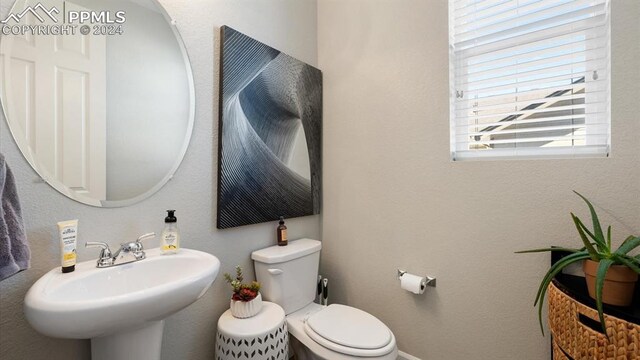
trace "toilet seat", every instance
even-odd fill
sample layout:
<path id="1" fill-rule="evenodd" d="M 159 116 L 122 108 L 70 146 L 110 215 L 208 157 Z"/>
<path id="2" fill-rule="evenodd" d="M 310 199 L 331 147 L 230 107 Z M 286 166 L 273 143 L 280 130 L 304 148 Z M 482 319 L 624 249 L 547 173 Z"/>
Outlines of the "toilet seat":
<path id="1" fill-rule="evenodd" d="M 333 304 L 308 317 L 304 324 L 304 331 L 311 339 L 326 348 L 343 354 L 361 357 L 376 357 L 386 355 L 395 349 L 395 340 L 392 333 L 385 324 L 373 316 L 361 310 L 343 305 Z"/>

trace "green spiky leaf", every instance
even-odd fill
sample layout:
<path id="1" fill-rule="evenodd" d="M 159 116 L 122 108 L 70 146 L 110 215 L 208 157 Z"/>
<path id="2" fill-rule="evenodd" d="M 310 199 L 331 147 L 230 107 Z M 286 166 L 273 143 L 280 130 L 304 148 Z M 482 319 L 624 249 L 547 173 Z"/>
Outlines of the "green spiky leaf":
<path id="1" fill-rule="evenodd" d="M 577 229 L 581 239 L 585 246 L 592 260 L 597 261 L 598 259 L 598 254 L 596 250 L 591 243 L 587 237 L 585 230 L 593 239 L 593 236 L 584 226 L 578 217 L 571 213 L 571 216 Z"/>
<path id="2" fill-rule="evenodd" d="M 584 200 L 588 206 L 591 214 L 594 232 L 594 236 L 603 244 L 605 243 L 605 240 L 603 232 L 596 212 L 591 202 L 582 195 L 576 191 L 574 189 L 574 193 L 576 194 Z"/>
<path id="3" fill-rule="evenodd" d="M 571 254 L 561 259 L 553 265 L 544 277 L 539 287 L 534 306 L 538 305 L 538 314 L 541 331 L 544 336 L 542 316 L 543 301 L 546 294 L 547 289 L 553 278 L 564 268 L 570 264 L 587 259 L 590 257 L 589 253 L 586 251 L 582 251 Z"/>
<path id="4" fill-rule="evenodd" d="M 587 235 L 596 242 L 599 240 L 596 237 L 576 215 L 571 212 L 572 217 L 575 217 L 575 221 L 574 221 L 579 229 L 579 231 L 583 231 Z"/>
<path id="5" fill-rule="evenodd" d="M 579 218 L 577 218 L 579 226 L 593 241 L 596 246 L 599 253 L 604 254 L 608 254 L 612 251 L 611 250 L 606 244 L 606 240 L 602 239 L 600 239 L 592 233 L 589 230 Z"/>
<path id="6" fill-rule="evenodd" d="M 631 258 L 625 255 L 618 255 L 614 254 L 613 257 L 616 263 L 627 266 L 637 273 L 640 274 L 640 262 L 637 261 L 633 258 Z"/>
<path id="7" fill-rule="evenodd" d="M 621 256 L 640 266 L 640 256 L 634 256 L 636 257 L 626 254 L 628 255 L 623 255 Z"/>
<path id="8" fill-rule="evenodd" d="M 605 277 L 607 272 L 610 267 L 615 261 L 611 259 L 604 259 L 600 261 L 596 274 L 596 287 L 595 291 L 596 295 L 596 302 L 599 318 L 602 328 L 603 332 L 608 340 L 608 335 L 606 332 L 606 327 L 604 319 L 602 297 L 602 292 L 604 284 Z"/>
<path id="9" fill-rule="evenodd" d="M 519 254 L 524 253 L 531 253 L 546 252 L 550 252 L 557 251 L 574 253 L 577 252 L 582 251 L 585 249 L 578 249 L 559 247 L 552 247 L 550 248 L 544 248 L 528 250 L 516 251 L 515 253 Z"/>
<path id="10" fill-rule="evenodd" d="M 588 252 L 584 251 L 568 255 L 562 258 L 554 264 L 551 267 L 545 275 L 540 285 L 534 302 L 534 306 L 543 300 L 546 288 L 556 274 L 560 272 L 563 268 L 575 262 L 580 261 L 584 259 L 589 257 Z"/>
<path id="11" fill-rule="evenodd" d="M 635 237 L 632 235 L 628 237 L 627 237 L 620 247 L 615 251 L 615 254 L 621 255 L 625 255 L 632 250 L 640 246 L 640 237 Z"/>

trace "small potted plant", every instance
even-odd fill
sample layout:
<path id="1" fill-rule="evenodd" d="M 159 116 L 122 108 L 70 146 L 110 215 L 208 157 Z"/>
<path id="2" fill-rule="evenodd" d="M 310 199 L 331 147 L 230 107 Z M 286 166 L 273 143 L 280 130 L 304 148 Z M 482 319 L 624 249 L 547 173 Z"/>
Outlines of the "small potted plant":
<path id="1" fill-rule="evenodd" d="M 233 316 L 237 318 L 249 318 L 259 313 L 262 307 L 262 298 L 260 292 L 260 283 L 256 281 L 247 284 L 243 282 L 242 268 L 238 265 L 236 268 L 236 277 L 234 278 L 228 273 L 223 274 L 225 279 L 233 288 L 233 294 L 230 303 L 230 309 Z"/>
<path id="2" fill-rule="evenodd" d="M 630 255 L 631 251 L 640 246 L 640 237 L 632 235 L 626 238 L 618 248 L 613 251 L 611 240 L 611 226 L 608 226 L 605 236 L 593 205 L 583 195 L 573 191 L 585 201 L 590 211 L 593 225 L 593 229 L 589 230 L 577 216 L 571 213 L 572 218 L 584 246 L 578 249 L 558 247 L 521 251 L 516 253 L 528 253 L 561 251 L 569 254 L 553 264 L 544 277 L 539 287 L 534 304 L 538 306 L 538 313 L 541 329 L 543 328 L 542 319 L 542 304 L 548 287 L 554 277 L 570 264 L 582 261 L 589 294 L 596 302 L 600 322 L 604 333 L 607 333 L 603 313 L 603 302 L 611 305 L 626 306 L 631 304 L 635 286 L 640 272 L 640 255 Z"/>

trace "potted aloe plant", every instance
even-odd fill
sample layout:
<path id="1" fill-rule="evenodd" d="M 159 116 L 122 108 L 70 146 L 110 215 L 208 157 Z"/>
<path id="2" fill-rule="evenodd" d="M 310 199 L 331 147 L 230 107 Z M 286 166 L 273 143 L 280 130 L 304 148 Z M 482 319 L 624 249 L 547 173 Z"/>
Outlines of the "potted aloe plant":
<path id="1" fill-rule="evenodd" d="M 553 264 L 542 280 L 535 299 L 534 306 L 538 305 L 538 313 L 541 330 L 544 334 L 542 320 L 542 305 L 548 286 L 556 275 L 569 265 L 578 262 L 582 262 L 588 289 L 590 296 L 595 299 L 602 329 L 606 333 L 603 311 L 603 303 L 620 306 L 627 306 L 631 304 L 635 286 L 640 272 L 640 255 L 630 255 L 631 250 L 640 247 L 640 237 L 632 235 L 626 238 L 617 249 L 612 250 L 611 233 L 611 226 L 607 226 L 607 231 L 605 235 L 593 205 L 582 195 L 575 191 L 573 191 L 585 201 L 590 211 L 593 225 L 593 230 L 588 229 L 585 225 L 575 214 L 570 213 L 583 245 L 580 249 L 571 248 L 555 247 L 522 251 L 516 253 L 530 253 L 559 251 L 570 253 Z"/>
<path id="2" fill-rule="evenodd" d="M 233 316 L 237 318 L 249 318 L 259 313 L 262 307 L 262 298 L 260 292 L 260 282 L 254 281 L 248 284 L 243 282 L 243 270 L 239 265 L 235 267 L 236 275 L 234 279 L 229 273 L 225 273 L 224 276 L 225 280 L 230 284 L 233 290 L 233 294 L 230 303 L 230 309 Z"/>

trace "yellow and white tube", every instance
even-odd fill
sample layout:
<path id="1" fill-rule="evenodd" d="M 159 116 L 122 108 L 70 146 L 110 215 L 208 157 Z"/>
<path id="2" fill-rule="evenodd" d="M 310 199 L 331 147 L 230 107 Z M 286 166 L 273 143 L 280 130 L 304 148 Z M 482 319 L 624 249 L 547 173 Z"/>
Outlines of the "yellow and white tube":
<path id="1" fill-rule="evenodd" d="M 70 220 L 57 223 L 60 237 L 61 253 L 61 260 L 62 272 L 65 273 L 71 272 L 75 270 L 76 258 L 76 251 L 78 227 L 78 219 Z"/>

